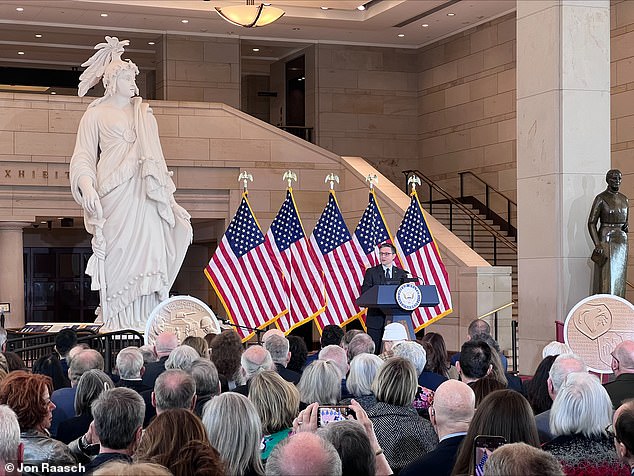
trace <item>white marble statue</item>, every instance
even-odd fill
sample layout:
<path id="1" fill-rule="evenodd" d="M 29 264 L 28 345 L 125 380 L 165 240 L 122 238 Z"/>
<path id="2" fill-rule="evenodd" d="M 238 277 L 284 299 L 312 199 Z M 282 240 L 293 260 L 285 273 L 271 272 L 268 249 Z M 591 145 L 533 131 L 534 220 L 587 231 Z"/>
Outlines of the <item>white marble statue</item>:
<path id="1" fill-rule="evenodd" d="M 192 239 L 190 216 L 174 199 L 175 186 L 167 169 L 159 139 L 157 123 L 148 105 L 141 102 L 135 80 L 139 70 L 133 62 L 120 60 L 128 40 L 120 41 L 114 37 L 106 37 L 106 42 L 94 46 L 98 51 L 84 64 L 87 68 L 80 77 L 79 96 L 83 95 L 103 77 L 105 95 L 91 103 L 82 117 L 70 166 L 70 178 L 73 197 L 84 208 L 85 229 L 92 235 L 93 254 L 88 262 L 86 272 L 92 279 L 91 289 L 100 291 L 100 307 L 96 312 L 108 330 L 129 329 L 144 330 L 147 318 L 155 307 L 168 296 Z"/>

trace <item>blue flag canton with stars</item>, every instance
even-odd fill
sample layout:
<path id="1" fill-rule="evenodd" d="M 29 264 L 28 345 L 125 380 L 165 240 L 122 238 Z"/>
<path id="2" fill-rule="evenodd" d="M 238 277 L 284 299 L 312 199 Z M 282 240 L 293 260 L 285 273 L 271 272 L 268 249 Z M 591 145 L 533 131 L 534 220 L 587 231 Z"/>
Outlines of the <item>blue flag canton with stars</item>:
<path id="1" fill-rule="evenodd" d="M 290 191 L 287 191 L 286 198 L 280 210 L 271 225 L 271 230 L 276 244 L 280 252 L 284 251 L 293 243 L 305 237 Z"/>
<path id="2" fill-rule="evenodd" d="M 374 195 L 371 192 L 368 206 L 367 206 L 355 231 L 355 234 L 365 254 L 367 255 L 374 251 L 375 247 L 379 244 L 388 240 L 389 236 L 388 232 L 377 205 Z"/>
<path id="3" fill-rule="evenodd" d="M 264 242 L 264 236 L 258 226 L 245 197 L 243 197 L 240 205 L 225 234 L 231 248 L 235 255 L 239 258 Z"/>
<path id="4" fill-rule="evenodd" d="M 396 236 L 405 255 L 407 256 L 417 251 L 432 241 L 431 234 L 424 219 L 421 209 L 416 197 L 412 197 L 411 203 L 406 212 L 405 216 Z"/>
<path id="5" fill-rule="evenodd" d="M 330 192 L 328 203 L 315 227 L 313 233 L 323 256 L 329 253 L 351 239 L 350 233 L 346 226 L 341 213 L 337 205 L 333 194 Z"/>

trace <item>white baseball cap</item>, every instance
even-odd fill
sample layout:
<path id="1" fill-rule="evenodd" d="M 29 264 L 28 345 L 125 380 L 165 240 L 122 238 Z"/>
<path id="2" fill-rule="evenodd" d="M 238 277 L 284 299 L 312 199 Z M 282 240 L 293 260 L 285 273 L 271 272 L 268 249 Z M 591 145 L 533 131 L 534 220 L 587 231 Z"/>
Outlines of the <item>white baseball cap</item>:
<path id="1" fill-rule="evenodd" d="M 405 326 L 397 322 L 394 322 L 387 325 L 384 330 L 383 341 L 397 341 L 408 340 L 407 330 L 406 330 Z"/>

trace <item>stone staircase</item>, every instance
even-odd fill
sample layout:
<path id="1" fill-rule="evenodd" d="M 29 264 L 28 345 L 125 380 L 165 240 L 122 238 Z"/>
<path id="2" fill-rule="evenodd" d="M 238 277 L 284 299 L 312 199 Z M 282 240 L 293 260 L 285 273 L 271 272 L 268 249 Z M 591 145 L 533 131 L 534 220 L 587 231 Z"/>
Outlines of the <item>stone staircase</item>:
<path id="1" fill-rule="evenodd" d="M 512 299 L 515 303 L 512 308 L 512 319 L 517 320 L 518 314 L 518 303 L 517 252 L 492 235 L 490 231 L 471 219 L 469 215 L 455 206 L 450 208 L 450 203 L 433 203 L 430 208 L 430 203 L 422 203 L 423 208 L 431 214 L 465 243 L 492 265 L 499 266 L 510 266 L 512 270 Z M 470 210 L 482 220 L 506 237 L 509 242 L 516 243 L 516 238 L 503 231 L 483 214 L 467 202 L 464 207 Z M 509 349 L 510 356 L 510 338 L 508 344 L 505 337 L 501 343 L 503 349 Z M 500 329 L 511 325 L 506 323 L 500 324 Z M 509 370 L 512 365 L 509 358 Z M 507 335 L 510 335 L 510 327 Z M 506 329 L 503 334 L 507 334 Z"/>

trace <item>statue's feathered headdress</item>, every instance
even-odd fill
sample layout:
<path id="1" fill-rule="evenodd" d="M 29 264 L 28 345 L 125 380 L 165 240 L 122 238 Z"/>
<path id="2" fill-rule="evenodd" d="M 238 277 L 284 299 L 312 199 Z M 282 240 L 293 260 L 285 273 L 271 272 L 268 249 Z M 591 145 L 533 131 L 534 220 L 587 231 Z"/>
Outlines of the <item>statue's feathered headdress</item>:
<path id="1" fill-rule="evenodd" d="M 121 56 L 124 51 L 124 47 L 129 45 L 129 40 L 120 41 L 117 37 L 105 36 L 106 43 L 99 43 L 93 48 L 98 50 L 93 56 L 80 66 L 88 68 L 80 75 L 80 79 L 78 95 L 82 98 L 103 76 L 107 66 L 114 61 L 121 61 Z"/>

